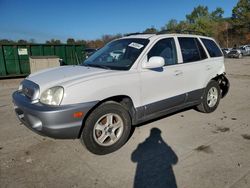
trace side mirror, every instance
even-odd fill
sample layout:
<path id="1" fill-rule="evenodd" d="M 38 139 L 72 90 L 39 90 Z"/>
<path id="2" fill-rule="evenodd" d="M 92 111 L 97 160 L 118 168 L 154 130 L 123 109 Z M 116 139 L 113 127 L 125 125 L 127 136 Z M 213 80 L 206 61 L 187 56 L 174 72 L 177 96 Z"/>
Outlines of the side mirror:
<path id="1" fill-rule="evenodd" d="M 165 65 L 165 61 L 164 58 L 163 58 L 159 56 L 154 56 L 150 58 L 148 62 L 144 62 L 142 65 L 143 68 L 146 69 L 151 69 L 160 68 L 164 66 Z"/>

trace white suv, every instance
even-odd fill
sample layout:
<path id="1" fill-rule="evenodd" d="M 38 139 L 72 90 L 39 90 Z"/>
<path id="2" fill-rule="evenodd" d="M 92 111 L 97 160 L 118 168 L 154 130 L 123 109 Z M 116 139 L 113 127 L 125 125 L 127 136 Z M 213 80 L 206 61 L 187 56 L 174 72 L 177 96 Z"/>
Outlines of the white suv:
<path id="1" fill-rule="evenodd" d="M 213 39 L 202 36 L 177 34 L 145 35 L 147 34 L 128 36 L 112 41 L 89 57 L 81 66 L 66 66 L 50 69 L 32 74 L 22 81 L 18 90 L 12 94 L 15 107 L 15 111 L 20 121 L 32 130 L 42 135 L 57 138 L 81 138 L 88 150 L 96 154 L 107 154 L 120 148 L 129 138 L 131 126 L 192 106 L 205 113 L 213 112 L 217 107 L 221 97 L 225 96 L 229 89 L 229 83 L 225 75 L 224 59 L 221 50 Z"/>

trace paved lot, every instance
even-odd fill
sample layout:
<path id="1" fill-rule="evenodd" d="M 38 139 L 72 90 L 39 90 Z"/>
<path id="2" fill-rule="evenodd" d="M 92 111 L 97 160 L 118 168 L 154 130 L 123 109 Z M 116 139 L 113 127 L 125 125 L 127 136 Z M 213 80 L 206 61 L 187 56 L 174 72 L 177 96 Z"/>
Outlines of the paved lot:
<path id="1" fill-rule="evenodd" d="M 90 153 L 82 147 L 78 140 L 56 140 L 39 136 L 30 131 L 18 122 L 12 109 L 11 94 L 17 87 L 20 80 L 0 80 L 0 187 L 23 187 L 27 188 L 32 187 L 119 187 L 147 187 L 212 188 L 250 188 L 250 58 L 245 58 L 241 60 L 235 59 L 226 60 L 226 66 L 231 85 L 231 89 L 229 95 L 221 101 L 219 108 L 213 114 L 203 114 L 192 110 L 184 111 L 136 128 L 132 136 L 125 146 L 116 152 L 105 156 L 97 156 Z"/>

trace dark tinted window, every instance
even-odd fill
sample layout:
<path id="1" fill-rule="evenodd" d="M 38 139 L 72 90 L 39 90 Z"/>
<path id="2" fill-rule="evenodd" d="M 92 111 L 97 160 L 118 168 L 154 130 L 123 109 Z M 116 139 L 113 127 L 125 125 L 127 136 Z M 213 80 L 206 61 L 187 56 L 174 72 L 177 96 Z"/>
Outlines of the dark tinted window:
<path id="1" fill-rule="evenodd" d="M 206 39 L 202 38 L 204 39 L 201 39 L 207 50 L 211 58 L 212 57 L 218 57 L 222 56 L 222 54 L 220 50 L 216 44 L 213 40 Z"/>
<path id="2" fill-rule="evenodd" d="M 159 56 L 163 57 L 165 61 L 165 65 L 172 65 L 177 63 L 177 57 L 176 52 L 175 43 L 173 38 L 166 38 L 168 39 L 163 39 L 157 42 L 153 47 L 148 54 L 148 60 L 151 57 L 155 56 Z"/>
<path id="3" fill-rule="evenodd" d="M 199 50 L 201 60 L 202 59 L 206 59 L 207 57 L 206 53 L 200 42 L 196 37 L 195 39 L 196 43 Z"/>
<path id="4" fill-rule="evenodd" d="M 178 38 L 181 49 L 182 54 L 184 63 L 198 61 L 207 58 L 206 54 L 203 48 L 200 43 L 196 38 L 180 37 Z"/>

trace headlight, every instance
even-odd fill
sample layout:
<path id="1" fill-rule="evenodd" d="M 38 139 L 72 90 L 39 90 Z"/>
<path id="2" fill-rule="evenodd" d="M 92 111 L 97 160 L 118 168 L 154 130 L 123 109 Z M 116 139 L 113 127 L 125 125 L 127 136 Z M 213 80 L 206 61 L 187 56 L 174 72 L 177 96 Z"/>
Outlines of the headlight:
<path id="1" fill-rule="evenodd" d="M 58 86 L 48 89 L 42 93 L 41 97 L 40 98 L 40 102 L 48 105 L 60 105 L 61 102 L 63 98 L 64 91 L 63 87 L 59 86 Z"/>

